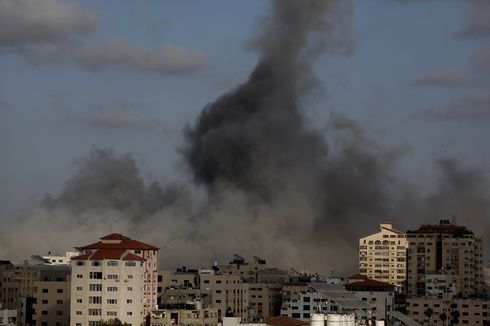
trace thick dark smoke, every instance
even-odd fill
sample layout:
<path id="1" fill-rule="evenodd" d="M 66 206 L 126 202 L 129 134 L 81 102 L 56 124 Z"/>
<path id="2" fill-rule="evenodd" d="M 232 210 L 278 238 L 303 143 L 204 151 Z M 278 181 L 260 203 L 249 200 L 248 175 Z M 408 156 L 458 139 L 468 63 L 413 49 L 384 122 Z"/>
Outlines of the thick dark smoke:
<path id="1" fill-rule="evenodd" d="M 162 269 L 182 265 L 208 266 L 212 260 L 228 258 L 231 253 L 263 256 L 276 266 L 302 268 L 325 273 L 334 270 L 341 273 L 356 272 L 357 237 L 376 231 L 380 220 L 392 220 L 405 228 L 457 214 L 458 222 L 488 233 L 488 214 L 490 210 L 488 179 L 477 172 L 464 169 L 452 161 L 440 161 L 441 178 L 437 189 L 428 198 L 418 195 L 416 189 L 397 177 L 396 164 L 404 148 L 386 150 L 371 141 L 361 125 L 337 113 L 331 114 L 322 132 L 307 124 L 302 111 L 305 101 L 319 86 L 313 73 L 314 60 L 325 54 L 348 54 L 353 49 L 350 31 L 351 2 L 343 0 L 277 0 L 272 2 L 270 13 L 260 21 L 258 36 L 250 43 L 259 53 L 258 62 L 247 81 L 206 106 L 196 121 L 185 130 L 186 145 L 180 150 L 193 182 L 168 185 L 161 182 L 145 183 L 132 156 L 116 154 L 109 150 L 93 149 L 88 157 L 80 161 L 78 174 L 69 179 L 59 195 L 49 196 L 36 208 L 28 212 L 0 238 L 0 256 L 22 259 L 32 254 L 35 247 L 41 253 L 51 250 L 61 251 L 93 241 L 112 230 L 161 246 Z"/>

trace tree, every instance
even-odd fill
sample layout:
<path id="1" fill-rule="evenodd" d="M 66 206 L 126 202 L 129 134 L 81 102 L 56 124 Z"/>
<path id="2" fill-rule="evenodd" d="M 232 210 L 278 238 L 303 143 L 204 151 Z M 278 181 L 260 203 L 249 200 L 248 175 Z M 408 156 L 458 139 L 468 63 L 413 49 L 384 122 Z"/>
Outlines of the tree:
<path id="1" fill-rule="evenodd" d="M 459 320 L 460 314 L 458 310 L 455 310 L 450 313 L 451 317 L 450 323 L 452 324 L 450 325 L 457 325 L 459 324 Z"/>
<path id="2" fill-rule="evenodd" d="M 125 322 L 120 321 L 117 317 L 116 319 L 111 319 L 107 321 L 101 321 L 100 324 L 102 326 L 125 326 L 129 325 Z"/>
<path id="3" fill-rule="evenodd" d="M 439 318 L 442 322 L 444 326 L 446 320 L 447 320 L 448 317 L 446 313 L 444 311 L 443 313 L 439 315 Z"/>
<path id="4" fill-rule="evenodd" d="M 431 308 L 427 308 L 424 312 L 424 315 L 428 318 L 429 322 L 429 326 L 430 326 L 431 322 L 431 318 L 433 314 L 433 310 Z"/>

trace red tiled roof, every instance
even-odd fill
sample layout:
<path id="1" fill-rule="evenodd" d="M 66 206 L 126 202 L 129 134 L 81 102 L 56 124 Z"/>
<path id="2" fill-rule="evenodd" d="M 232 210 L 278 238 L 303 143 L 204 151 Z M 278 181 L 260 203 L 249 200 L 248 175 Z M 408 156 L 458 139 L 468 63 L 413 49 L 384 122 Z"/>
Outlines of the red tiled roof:
<path id="1" fill-rule="evenodd" d="M 126 251 L 125 249 L 100 249 L 96 251 L 90 256 L 90 260 L 94 260 L 113 259 L 120 259 L 121 257 Z"/>
<path id="2" fill-rule="evenodd" d="M 77 256 L 71 258 L 71 260 L 86 260 L 90 257 L 91 253 L 88 253 L 84 254 Z"/>
<path id="3" fill-rule="evenodd" d="M 310 323 L 308 322 L 297 319 L 285 316 L 281 316 L 279 317 L 273 317 L 266 319 L 266 323 L 267 325 L 280 326 L 300 326 L 307 325 Z"/>
<path id="4" fill-rule="evenodd" d="M 119 233 L 113 233 L 111 234 L 110 234 L 100 238 L 102 240 L 131 240 L 131 239 Z"/>
<path id="5" fill-rule="evenodd" d="M 395 286 L 388 283 L 378 281 L 370 279 L 366 279 L 365 281 L 356 282 L 348 284 L 345 286 L 352 287 L 393 287 Z"/>
<path id="6" fill-rule="evenodd" d="M 98 249 L 94 251 L 71 258 L 74 260 L 95 260 L 114 259 L 141 261 L 145 261 L 145 259 L 141 257 L 129 252 L 125 249 Z"/>
<path id="7" fill-rule="evenodd" d="M 358 273 L 356 274 L 355 274 L 349 277 L 349 279 L 357 280 L 358 279 L 366 280 L 369 278 L 365 275 L 363 275 Z"/>
<path id="8" fill-rule="evenodd" d="M 130 249 L 135 250 L 133 249 L 148 250 L 158 250 L 159 248 L 139 241 L 128 238 L 119 234 L 114 233 L 101 238 L 101 241 L 81 247 L 82 251 L 84 249 Z M 117 242 L 104 242 L 108 240 L 121 240 Z"/>
<path id="9" fill-rule="evenodd" d="M 131 253 L 128 253 L 127 255 L 122 258 L 122 260 L 131 260 L 140 261 L 144 261 L 146 260 L 141 257 Z"/>

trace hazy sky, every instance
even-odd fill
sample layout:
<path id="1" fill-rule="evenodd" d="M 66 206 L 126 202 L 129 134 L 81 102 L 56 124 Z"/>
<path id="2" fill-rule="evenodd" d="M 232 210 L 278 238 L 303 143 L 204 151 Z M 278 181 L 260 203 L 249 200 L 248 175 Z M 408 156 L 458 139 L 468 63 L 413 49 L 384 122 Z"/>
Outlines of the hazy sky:
<path id="1" fill-rule="evenodd" d="M 258 27 L 257 20 L 266 11 L 267 1 L 144 1 L 102 1 L 49 0 L 37 1 L 0 0 L 0 218 L 11 219 L 49 193 L 58 193 L 66 179 L 75 173 L 77 159 L 86 156 L 92 147 L 111 148 L 120 153 L 132 153 L 148 179 L 171 180 L 185 177 L 177 150 L 183 141 L 182 128 L 193 121 L 204 106 L 246 78 L 257 61 L 257 54 L 250 48 L 249 41 Z M 407 148 L 398 171 L 418 184 L 423 193 L 436 177 L 434 159 L 451 158 L 489 172 L 490 99 L 490 3 L 484 0 L 404 1 L 400 0 L 354 1 L 353 33 L 356 47 L 350 56 L 323 56 L 315 66 L 315 73 L 325 89 L 306 105 L 311 124 L 323 129 L 328 113 L 334 110 L 361 122 L 375 140 L 385 145 Z"/>

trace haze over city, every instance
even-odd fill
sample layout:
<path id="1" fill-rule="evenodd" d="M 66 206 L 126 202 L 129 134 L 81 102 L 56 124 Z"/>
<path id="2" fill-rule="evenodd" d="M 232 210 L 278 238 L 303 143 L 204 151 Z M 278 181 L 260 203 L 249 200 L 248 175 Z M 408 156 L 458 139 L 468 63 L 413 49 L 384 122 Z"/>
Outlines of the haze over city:
<path id="1" fill-rule="evenodd" d="M 34 253 L 62 252 L 114 231 L 160 246 L 160 264 L 168 268 L 190 263 L 206 267 L 211 261 L 226 259 L 233 253 L 262 256 L 275 265 L 321 272 L 351 273 L 357 269 L 358 238 L 375 231 L 380 222 L 391 221 L 403 230 L 417 229 L 420 224 L 436 224 L 443 218 L 467 226 L 486 241 L 490 232 L 489 174 L 490 62 L 490 4 L 482 0 L 452 1 L 312 1 L 307 4 L 258 1 L 164 2 L 46 0 L 40 1 L 0 1 L 0 182 L 0 257 L 20 261 Z M 485 241 L 484 255 L 490 248 Z"/>

